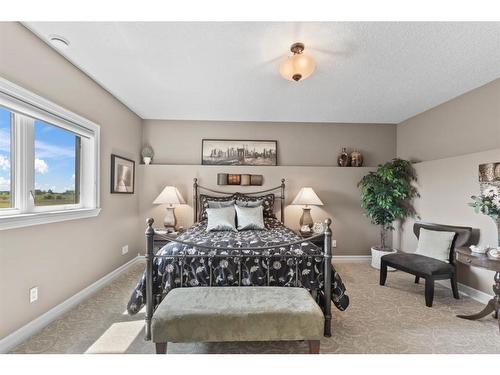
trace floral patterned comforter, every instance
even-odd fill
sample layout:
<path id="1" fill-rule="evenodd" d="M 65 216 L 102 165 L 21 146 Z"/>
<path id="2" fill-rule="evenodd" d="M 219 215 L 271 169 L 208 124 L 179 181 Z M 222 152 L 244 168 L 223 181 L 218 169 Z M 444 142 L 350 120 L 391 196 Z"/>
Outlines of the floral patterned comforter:
<path id="1" fill-rule="evenodd" d="M 247 230 L 236 232 L 226 231 L 206 232 L 206 221 L 198 222 L 177 238 L 180 240 L 207 246 L 231 247 L 235 250 L 210 250 L 171 242 L 158 251 L 157 255 L 187 254 L 206 255 L 206 257 L 180 259 L 154 258 L 153 267 L 153 299 L 157 305 L 172 288 L 194 286 L 266 286 L 297 286 L 321 293 L 323 282 L 323 258 L 314 256 L 322 253 L 322 249 L 307 241 L 288 247 L 280 247 L 259 252 L 254 250 L 239 250 L 238 248 L 273 246 L 295 241 L 301 239 L 294 232 L 275 219 L 265 218 L 266 230 Z M 332 301 L 339 310 L 345 310 L 350 302 L 345 292 L 345 288 L 339 275 L 332 266 Z M 146 293 L 146 277 L 145 272 L 134 289 L 127 306 L 127 310 L 130 315 L 136 314 L 144 305 Z M 307 255 L 300 258 L 273 258 L 269 261 L 263 257 L 269 254 L 280 254 Z M 230 255 L 249 254 L 262 255 L 262 257 L 235 258 Z M 228 255 L 228 257 L 209 258 L 213 254 Z"/>

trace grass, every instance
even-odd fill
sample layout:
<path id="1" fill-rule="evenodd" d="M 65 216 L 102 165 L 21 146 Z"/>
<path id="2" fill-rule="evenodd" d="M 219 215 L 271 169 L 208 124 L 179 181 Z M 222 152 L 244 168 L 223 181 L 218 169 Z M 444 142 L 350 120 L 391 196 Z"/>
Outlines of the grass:
<path id="1" fill-rule="evenodd" d="M 35 190 L 35 205 L 38 206 L 64 205 L 76 203 L 74 191 L 67 191 L 63 193 L 57 193 L 50 191 L 45 191 Z M 11 201 L 10 192 L 0 192 L 0 208 L 11 208 Z"/>

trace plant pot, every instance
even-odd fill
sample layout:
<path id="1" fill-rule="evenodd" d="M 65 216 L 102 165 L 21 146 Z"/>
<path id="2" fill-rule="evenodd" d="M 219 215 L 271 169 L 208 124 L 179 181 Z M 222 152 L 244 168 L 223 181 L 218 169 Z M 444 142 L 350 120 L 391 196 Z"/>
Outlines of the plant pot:
<path id="1" fill-rule="evenodd" d="M 382 249 L 376 247 L 372 247 L 371 250 L 372 259 L 371 262 L 371 266 L 376 269 L 380 269 L 381 259 L 382 256 L 393 253 L 397 252 L 397 250 L 393 249 L 386 249 L 382 250 Z M 395 269 L 391 267 L 388 267 L 388 271 L 395 271 Z"/>
<path id="2" fill-rule="evenodd" d="M 152 158 L 150 157 L 143 157 L 144 164 L 149 165 L 151 162 Z"/>

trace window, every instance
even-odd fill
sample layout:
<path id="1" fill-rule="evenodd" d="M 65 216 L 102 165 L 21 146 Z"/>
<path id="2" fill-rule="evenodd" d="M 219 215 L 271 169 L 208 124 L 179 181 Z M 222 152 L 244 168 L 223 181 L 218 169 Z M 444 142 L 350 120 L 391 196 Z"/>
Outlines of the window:
<path id="1" fill-rule="evenodd" d="M 11 129 L 12 125 L 11 120 L 11 112 L 5 109 L 0 107 L 0 209 L 5 208 L 12 208 L 11 180 Z"/>
<path id="2" fill-rule="evenodd" d="M 73 133 L 38 120 L 34 122 L 35 130 L 35 146 L 34 167 L 35 175 L 35 206 L 71 205 L 79 203 L 79 192 L 76 188 L 79 179 L 80 143 L 80 137 Z"/>
<path id="3" fill-rule="evenodd" d="M 95 216 L 99 213 L 99 126 L 42 98 L 0 78 L 0 230 L 38 224 Z"/>

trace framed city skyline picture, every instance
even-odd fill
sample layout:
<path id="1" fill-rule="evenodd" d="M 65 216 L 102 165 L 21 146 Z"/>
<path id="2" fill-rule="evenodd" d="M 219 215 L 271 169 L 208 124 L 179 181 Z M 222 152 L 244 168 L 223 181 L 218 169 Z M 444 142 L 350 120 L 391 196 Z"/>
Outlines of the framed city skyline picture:
<path id="1" fill-rule="evenodd" d="M 225 165 L 248 166 L 277 166 L 277 141 L 271 140 L 232 140 L 210 139 L 202 139 L 202 165 Z"/>

